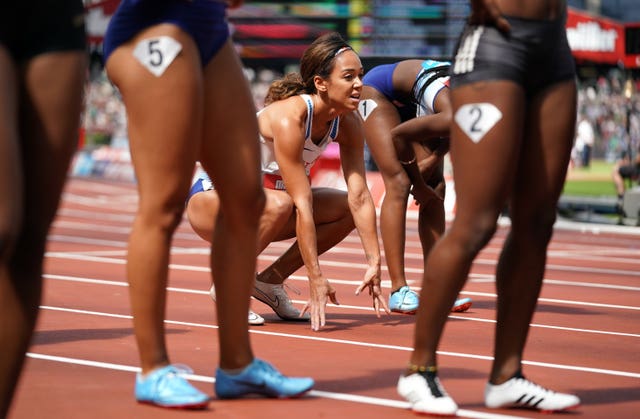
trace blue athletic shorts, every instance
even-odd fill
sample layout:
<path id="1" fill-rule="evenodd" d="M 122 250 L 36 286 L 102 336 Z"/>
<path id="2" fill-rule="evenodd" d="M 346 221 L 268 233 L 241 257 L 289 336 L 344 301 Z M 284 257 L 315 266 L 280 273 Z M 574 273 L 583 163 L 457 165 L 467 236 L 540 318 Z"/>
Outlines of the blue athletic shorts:
<path id="1" fill-rule="evenodd" d="M 198 47 L 202 65 L 205 66 L 209 61 L 220 49 L 229 37 L 229 30 L 226 18 L 226 5 L 223 1 L 209 0 L 123 0 L 111 19 L 104 38 L 103 53 L 105 64 L 110 55 L 117 47 L 126 42 L 142 30 L 148 27 L 163 23 L 168 23 L 176 25 L 190 35 Z"/>
<path id="2" fill-rule="evenodd" d="M 397 63 L 379 65 L 366 72 L 363 81 L 363 85 L 372 87 L 385 96 L 397 109 L 402 121 L 405 121 L 413 118 L 416 114 L 416 103 L 405 103 L 405 101 L 395 97 L 395 93 L 393 87 L 393 74 L 398 64 Z"/>

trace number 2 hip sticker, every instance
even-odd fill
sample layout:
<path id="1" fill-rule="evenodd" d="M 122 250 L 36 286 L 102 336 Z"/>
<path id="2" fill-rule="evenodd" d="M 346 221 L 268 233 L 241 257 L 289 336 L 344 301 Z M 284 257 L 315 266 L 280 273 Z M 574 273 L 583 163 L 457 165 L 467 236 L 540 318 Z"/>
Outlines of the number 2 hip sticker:
<path id="1" fill-rule="evenodd" d="M 174 39 L 168 36 L 161 36 L 157 37 L 144 39 L 137 44 L 133 52 L 134 57 L 146 68 L 157 77 L 161 76 L 182 49 L 182 45 Z"/>
<path id="2" fill-rule="evenodd" d="M 454 118 L 457 124 L 467 135 L 475 143 L 479 143 L 486 134 L 502 117 L 502 113 L 497 107 L 490 103 L 475 103 L 461 106 L 457 111 Z"/>

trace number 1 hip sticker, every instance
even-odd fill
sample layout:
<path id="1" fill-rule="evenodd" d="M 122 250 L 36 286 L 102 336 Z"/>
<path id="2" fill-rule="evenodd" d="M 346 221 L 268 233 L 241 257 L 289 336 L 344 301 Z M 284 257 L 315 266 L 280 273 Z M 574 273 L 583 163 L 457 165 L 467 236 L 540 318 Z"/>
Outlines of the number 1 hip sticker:
<path id="1" fill-rule="evenodd" d="M 479 143 L 486 134 L 502 117 L 501 111 L 491 103 L 475 103 L 461 106 L 456 113 L 454 118 L 459 127 L 465 132 L 474 143 Z"/>
<path id="2" fill-rule="evenodd" d="M 376 102 L 374 100 L 370 99 L 360 100 L 358 107 L 359 112 L 364 121 L 365 120 L 366 120 L 373 110 L 378 106 Z"/>
<path id="3" fill-rule="evenodd" d="M 133 52 L 134 57 L 146 68 L 153 74 L 158 77 L 162 75 L 182 49 L 181 44 L 173 38 L 166 36 L 159 36 L 159 37 L 144 39 L 137 44 Z"/>

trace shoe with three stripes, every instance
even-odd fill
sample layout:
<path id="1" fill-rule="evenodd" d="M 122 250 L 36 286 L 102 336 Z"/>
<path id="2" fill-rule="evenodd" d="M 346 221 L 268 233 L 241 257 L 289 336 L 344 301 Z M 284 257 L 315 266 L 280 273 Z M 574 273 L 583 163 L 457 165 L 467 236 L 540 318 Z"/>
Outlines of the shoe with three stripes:
<path id="1" fill-rule="evenodd" d="M 517 407 L 533 409 L 548 413 L 551 412 L 563 411 L 575 408 L 580 405 L 580 399 L 574 395 L 555 392 L 542 387 L 528 380 L 519 372 L 505 383 L 498 385 L 487 383 L 485 390 L 485 405 L 490 408 L 500 408 Z"/>

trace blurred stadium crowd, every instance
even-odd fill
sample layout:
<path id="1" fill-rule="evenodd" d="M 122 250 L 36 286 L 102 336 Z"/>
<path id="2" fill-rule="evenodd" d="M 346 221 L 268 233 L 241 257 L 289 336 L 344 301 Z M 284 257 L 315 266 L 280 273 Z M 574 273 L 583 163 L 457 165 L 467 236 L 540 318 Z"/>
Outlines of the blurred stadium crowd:
<path id="1" fill-rule="evenodd" d="M 578 122 L 584 117 L 592 124 L 595 135 L 595 139 L 592 149 L 592 158 L 606 160 L 610 162 L 616 161 L 625 153 L 635 154 L 640 146 L 640 100 L 637 94 L 637 80 L 633 81 L 631 95 L 624 90 L 630 86 L 622 72 L 615 69 L 602 76 L 588 80 L 580 81 Z M 83 133 L 79 149 L 80 155 L 74 164 L 74 175 L 95 175 L 126 179 L 133 178 L 128 167 L 129 160 L 126 131 L 126 117 L 124 107 L 118 93 L 108 80 L 103 71 L 93 72 L 86 86 L 85 109 L 83 116 Z M 246 68 L 245 73 L 251 84 L 257 109 L 262 108 L 264 98 L 270 84 L 273 80 L 282 76 L 279 72 L 266 68 L 258 69 Z M 579 158 L 580 150 L 575 150 L 576 161 L 573 167 L 580 167 Z M 115 173 L 105 173 L 106 169 Z"/>

